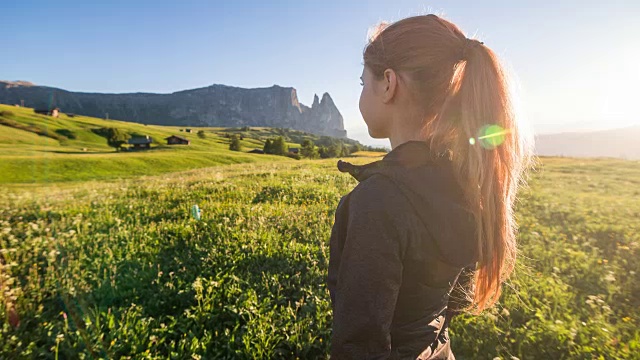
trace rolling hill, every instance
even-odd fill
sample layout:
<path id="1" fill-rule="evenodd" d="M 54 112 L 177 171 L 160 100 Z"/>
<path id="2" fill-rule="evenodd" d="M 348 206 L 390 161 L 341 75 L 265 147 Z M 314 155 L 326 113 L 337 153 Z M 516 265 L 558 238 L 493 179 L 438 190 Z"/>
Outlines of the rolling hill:
<path id="1" fill-rule="evenodd" d="M 0 183 L 33 183 L 122 178 L 144 175 L 154 175 L 170 172 L 237 163 L 292 160 L 285 157 L 261 154 L 252 154 L 247 151 L 257 148 L 262 149 L 265 140 L 282 135 L 291 147 L 299 147 L 301 142 L 307 138 L 315 142 L 338 140 L 330 137 L 314 135 L 300 131 L 277 128 L 255 127 L 247 128 L 198 127 L 188 134 L 185 127 L 146 125 L 128 122 L 62 114 L 57 118 L 33 113 L 33 109 L 4 105 L 0 105 Z M 145 151 L 119 152 L 108 146 L 106 139 L 96 134 L 94 129 L 115 127 L 131 135 L 148 135 L 154 139 L 151 149 Z M 241 152 L 228 151 L 229 141 L 225 134 L 234 133 L 243 136 Z M 167 145 L 163 139 L 171 135 L 179 135 L 191 141 L 190 145 Z M 358 144 L 354 140 L 340 139 L 343 143 Z M 200 138 L 196 133 L 200 130 L 204 131 L 206 138 Z"/>

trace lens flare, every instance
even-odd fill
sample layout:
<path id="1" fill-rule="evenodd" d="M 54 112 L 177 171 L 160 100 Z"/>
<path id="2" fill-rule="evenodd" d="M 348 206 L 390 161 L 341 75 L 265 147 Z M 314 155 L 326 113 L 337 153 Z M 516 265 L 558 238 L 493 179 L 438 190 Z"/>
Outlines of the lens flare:
<path id="1" fill-rule="evenodd" d="M 498 125 L 493 124 L 483 126 L 480 130 L 480 136 L 477 138 L 483 148 L 487 149 L 494 149 L 501 145 L 505 141 L 506 135 L 510 132 Z"/>
<path id="2" fill-rule="evenodd" d="M 469 138 L 469 144 L 471 145 L 475 145 L 476 141 L 475 138 L 471 137 L 473 138 Z"/>

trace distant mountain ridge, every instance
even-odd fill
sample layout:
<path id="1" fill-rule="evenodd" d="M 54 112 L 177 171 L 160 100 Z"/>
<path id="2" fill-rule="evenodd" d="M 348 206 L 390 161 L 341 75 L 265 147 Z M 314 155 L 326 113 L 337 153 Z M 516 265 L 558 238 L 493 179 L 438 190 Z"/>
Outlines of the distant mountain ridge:
<path id="1" fill-rule="evenodd" d="M 535 142 L 536 154 L 546 156 L 587 157 L 611 157 L 627 159 L 640 159 L 640 126 L 607 130 L 584 132 L 569 132 L 565 133 L 540 135 L 536 136 Z"/>
<path id="2" fill-rule="evenodd" d="M 275 85 L 267 88 L 243 88 L 216 84 L 206 87 L 174 92 L 169 94 L 147 93 L 125 93 L 119 94 L 74 92 L 47 86 L 40 86 L 24 81 L 0 81 L 0 103 L 12 105 L 24 103 L 25 107 L 42 108 L 58 107 L 64 112 L 102 118 L 107 116 L 112 119 L 148 124 L 180 126 L 219 126 L 223 127 L 258 126 L 290 128 L 316 134 L 343 138 L 347 136 L 342 116 L 328 93 L 324 93 L 321 99 L 316 94 L 311 108 L 299 102 L 295 88 Z"/>

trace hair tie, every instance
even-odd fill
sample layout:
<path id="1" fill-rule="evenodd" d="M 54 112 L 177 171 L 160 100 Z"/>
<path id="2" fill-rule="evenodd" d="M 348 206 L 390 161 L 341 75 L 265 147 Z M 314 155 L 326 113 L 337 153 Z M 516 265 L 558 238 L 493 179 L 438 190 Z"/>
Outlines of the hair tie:
<path id="1" fill-rule="evenodd" d="M 467 61 L 471 51 L 471 49 L 484 44 L 485 43 L 475 39 L 473 39 L 465 38 L 461 53 L 461 60 Z"/>

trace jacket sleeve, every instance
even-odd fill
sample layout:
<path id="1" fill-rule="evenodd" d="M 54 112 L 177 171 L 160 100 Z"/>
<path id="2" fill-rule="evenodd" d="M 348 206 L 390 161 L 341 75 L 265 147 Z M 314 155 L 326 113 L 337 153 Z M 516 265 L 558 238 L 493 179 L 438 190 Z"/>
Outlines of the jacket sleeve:
<path id="1" fill-rule="evenodd" d="M 407 201 L 391 181 L 381 176 L 374 176 L 354 189 L 348 199 L 348 217 L 341 251 L 331 252 L 335 256 L 339 256 L 339 267 L 335 270 L 334 289 L 332 294 L 333 308 L 333 329 L 331 347 L 331 359 L 386 359 L 390 356 L 391 348 L 390 328 L 402 279 L 404 238 L 404 228 L 398 219 L 402 217 L 402 201 Z"/>

